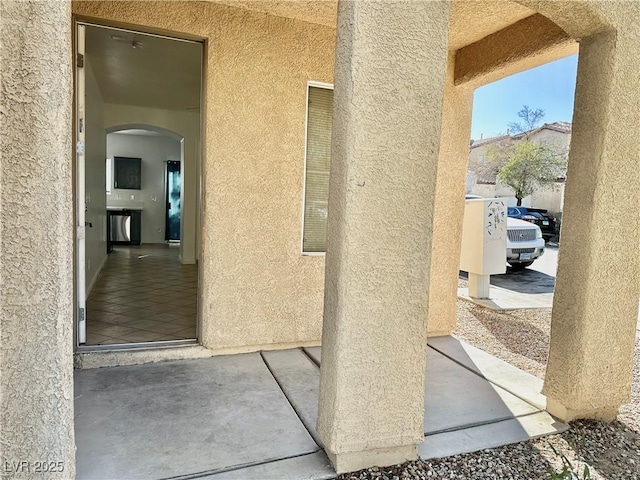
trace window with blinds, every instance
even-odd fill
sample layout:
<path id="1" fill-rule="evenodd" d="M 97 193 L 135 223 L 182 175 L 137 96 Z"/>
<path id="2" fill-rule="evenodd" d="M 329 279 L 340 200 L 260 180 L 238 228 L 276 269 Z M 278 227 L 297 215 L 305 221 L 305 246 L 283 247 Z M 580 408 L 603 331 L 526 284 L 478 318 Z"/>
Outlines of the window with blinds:
<path id="1" fill-rule="evenodd" d="M 304 209 L 303 244 L 303 253 L 318 253 L 326 251 L 327 215 L 331 144 L 333 89 L 309 86 L 308 99 L 307 134 Z"/>

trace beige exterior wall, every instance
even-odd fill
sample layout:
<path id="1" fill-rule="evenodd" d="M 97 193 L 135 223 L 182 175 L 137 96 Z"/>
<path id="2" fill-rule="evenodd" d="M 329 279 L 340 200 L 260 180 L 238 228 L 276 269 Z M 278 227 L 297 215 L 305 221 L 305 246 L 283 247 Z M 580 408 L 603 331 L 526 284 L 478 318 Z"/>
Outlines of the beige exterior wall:
<path id="1" fill-rule="evenodd" d="M 321 339 L 324 265 L 324 258 L 302 256 L 300 252 L 306 98 L 307 80 L 332 82 L 336 29 L 320 25 L 207 2 L 74 2 L 73 9 L 76 14 L 197 36 L 206 39 L 206 95 L 204 159 L 204 219 L 202 227 L 202 338 L 205 346 L 216 350 L 255 345 L 294 344 Z"/>
<path id="2" fill-rule="evenodd" d="M 456 327 L 456 310 L 459 264 L 462 233 L 462 222 L 464 214 L 467 165 L 473 96 L 473 90 L 469 85 L 454 86 L 455 51 L 449 53 L 442 111 L 442 134 L 440 142 L 433 224 L 433 228 L 427 332 L 429 336 L 449 335 Z"/>
<path id="3" fill-rule="evenodd" d="M 605 25 L 616 30 L 582 35 L 577 82 L 572 145 L 569 160 L 562 230 L 563 247 L 559 256 L 552 320 L 550 350 L 544 389 L 550 412 L 563 419 L 590 418 L 614 419 L 619 406 L 628 401 L 631 383 L 634 341 L 640 291 L 640 262 L 637 256 L 628 254 L 630 244 L 637 251 L 640 241 L 640 215 L 629 215 L 628 205 L 640 205 L 640 171 L 637 166 L 640 155 L 637 133 L 640 129 L 640 86 L 637 73 L 640 68 L 640 38 L 637 31 L 637 20 L 640 16 L 640 2 L 593 2 L 593 9 Z M 550 2 L 541 2 L 551 10 Z"/>
<path id="4" fill-rule="evenodd" d="M 327 305 L 330 309 L 322 375 L 320 434 L 339 470 L 414 457 L 422 432 L 425 317 L 429 300 L 430 244 L 435 235 L 438 150 L 446 55 L 446 11 L 440 2 L 420 2 L 403 12 L 407 2 L 361 3 L 360 15 L 344 15 L 342 28 L 366 38 L 342 59 L 343 82 L 356 81 L 355 103 L 343 99 L 337 114 L 351 120 L 342 134 L 344 151 L 365 161 L 346 161 L 334 171 L 354 175 L 332 176 L 333 222 L 349 221 L 332 230 L 335 263 L 328 268 Z M 332 81 L 334 28 L 208 3 L 93 2 L 75 4 L 76 13 L 200 36 L 208 41 L 203 243 L 204 345 L 228 353 L 256 346 L 295 345 L 320 336 L 324 260 L 300 256 L 300 238 L 306 80 Z M 7 1 L 0 3 L 2 125 L 0 176 L 0 276 L 2 460 L 41 460 L 42 451 L 65 464 L 61 479 L 74 476 L 73 387 L 72 381 L 73 245 L 70 7 L 68 2 Z M 550 356 L 544 390 L 551 412 L 566 420 L 581 416 L 611 419 L 629 394 L 640 282 L 639 258 L 628 255 L 629 245 L 640 245 L 638 216 L 630 218 L 626 206 L 640 202 L 638 159 L 640 41 L 637 34 L 640 2 L 570 2 L 520 0 L 550 18 L 581 44 L 573 148 L 570 156 L 563 233 L 553 313 Z M 367 220 L 375 219 L 377 205 L 406 235 L 395 237 L 393 228 L 373 237 Z M 381 118 L 391 118 L 394 130 L 376 134 Z M 378 169 L 376 153 L 400 156 Z M 409 69 L 411 76 L 397 68 L 379 69 L 380 61 Z M 215 352 L 196 347 L 188 355 L 205 356 Z M 384 89 L 393 84 L 412 87 L 393 90 L 396 100 Z M 374 276 L 366 276 L 372 263 L 383 266 Z M 399 258 L 409 258 L 412 269 L 398 267 Z M 381 90 L 380 102 L 371 102 L 368 93 Z M 349 72 L 351 56 L 362 63 Z M 396 185 L 411 193 L 401 196 Z M 419 8 L 430 10 L 424 19 Z M 357 20 L 361 29 L 350 30 Z"/>
<path id="5" fill-rule="evenodd" d="M 531 207 L 545 209 L 552 213 L 562 213 L 564 202 L 565 182 L 557 182 L 552 186 L 536 191 L 529 197 L 523 198 L 523 205 Z"/>
<path id="6" fill-rule="evenodd" d="M 24 478 L 69 479 L 75 476 L 73 394 L 73 281 L 72 154 L 71 133 L 72 77 L 70 55 L 70 3 L 62 1 L 46 2 L 2 1 L 0 5 L 0 93 L 0 117 L 2 128 L 0 139 L 0 464 L 3 478 Z M 12 465 L 19 470 L 22 462 L 28 462 L 34 470 L 36 461 L 60 462 L 58 472 L 11 472 Z"/>
<path id="7" fill-rule="evenodd" d="M 447 58 L 449 2 L 346 2 L 339 3 L 339 15 L 329 200 L 325 304 L 318 425 L 317 431 L 333 464 L 339 473 L 364 468 L 372 464 L 387 465 L 417 458 L 416 445 L 423 442 L 425 360 L 436 181 Z"/>

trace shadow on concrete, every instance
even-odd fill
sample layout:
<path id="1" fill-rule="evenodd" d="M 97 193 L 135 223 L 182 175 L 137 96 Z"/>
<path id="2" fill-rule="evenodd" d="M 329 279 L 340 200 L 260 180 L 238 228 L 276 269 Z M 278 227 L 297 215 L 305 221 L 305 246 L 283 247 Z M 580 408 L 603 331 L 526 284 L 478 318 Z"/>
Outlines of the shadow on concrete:
<path id="1" fill-rule="evenodd" d="M 543 435 L 564 431 L 567 426 L 555 420 L 545 410 L 546 398 L 539 393 L 543 385 L 541 380 L 453 337 L 443 336 L 429 339 L 426 353 L 425 392 L 424 442 L 417 447 L 420 458 L 429 459 L 461 454 L 528 440 Z M 309 405 L 298 384 L 290 384 L 274 363 L 272 367 L 275 376 L 281 380 L 281 385 L 296 410 L 302 410 L 298 405 Z M 316 365 L 322 362 L 320 346 L 303 349 Z M 294 350 L 275 353 L 280 357 L 299 355 Z M 302 365 L 300 361 L 292 362 L 288 365 Z M 265 352 L 265 357 L 273 356 L 272 352 Z"/>
<path id="2" fill-rule="evenodd" d="M 321 480 L 336 478 L 316 431 L 320 375 L 321 349 L 315 347 L 137 365 L 75 371 L 75 429 L 77 445 L 78 479 L 208 478 L 212 480 L 292 480 L 302 478 Z M 540 380 L 452 337 L 431 338 L 426 349 L 424 443 L 417 447 L 421 458 L 435 458 L 488 449 L 562 431 L 567 428 L 544 411 L 546 400 L 540 393 Z"/>
<path id="3" fill-rule="evenodd" d="M 492 275 L 490 281 L 491 285 L 520 293 L 530 294 L 553 293 L 555 285 L 555 277 L 546 274 L 529 268 L 517 270 L 507 266 L 507 273 L 502 275 Z M 459 271 L 459 278 L 467 280 L 468 276 L 467 272 Z"/>

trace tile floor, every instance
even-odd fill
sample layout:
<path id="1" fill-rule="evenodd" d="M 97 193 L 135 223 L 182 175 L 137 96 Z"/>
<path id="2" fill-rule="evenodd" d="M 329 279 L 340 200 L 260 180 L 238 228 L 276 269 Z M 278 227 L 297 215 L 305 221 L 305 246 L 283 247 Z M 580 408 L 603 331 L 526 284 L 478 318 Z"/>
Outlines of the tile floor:
<path id="1" fill-rule="evenodd" d="M 197 265 L 181 265 L 178 259 L 179 247 L 164 245 L 143 245 L 139 246 L 115 246 L 87 300 L 87 345 L 101 345 L 189 339 L 196 339 L 197 291 Z"/>

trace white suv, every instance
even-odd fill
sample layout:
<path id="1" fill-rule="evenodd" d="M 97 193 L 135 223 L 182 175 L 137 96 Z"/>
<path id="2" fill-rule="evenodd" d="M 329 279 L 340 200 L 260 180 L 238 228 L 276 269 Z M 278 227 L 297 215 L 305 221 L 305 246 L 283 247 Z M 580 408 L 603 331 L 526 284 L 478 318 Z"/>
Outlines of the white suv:
<path id="1" fill-rule="evenodd" d="M 541 229 L 536 225 L 526 221 L 508 217 L 507 220 L 507 262 L 515 269 L 522 269 L 531 265 L 533 261 L 544 254 L 545 241 L 543 240 Z"/>
<path id="2" fill-rule="evenodd" d="M 522 269 L 531 265 L 533 261 L 544 254 L 545 242 L 543 238 L 541 229 L 535 224 L 525 221 L 509 217 L 507 217 L 507 239 L 506 260 L 513 269 Z M 485 197 L 466 194 L 465 199 L 481 199 Z"/>

